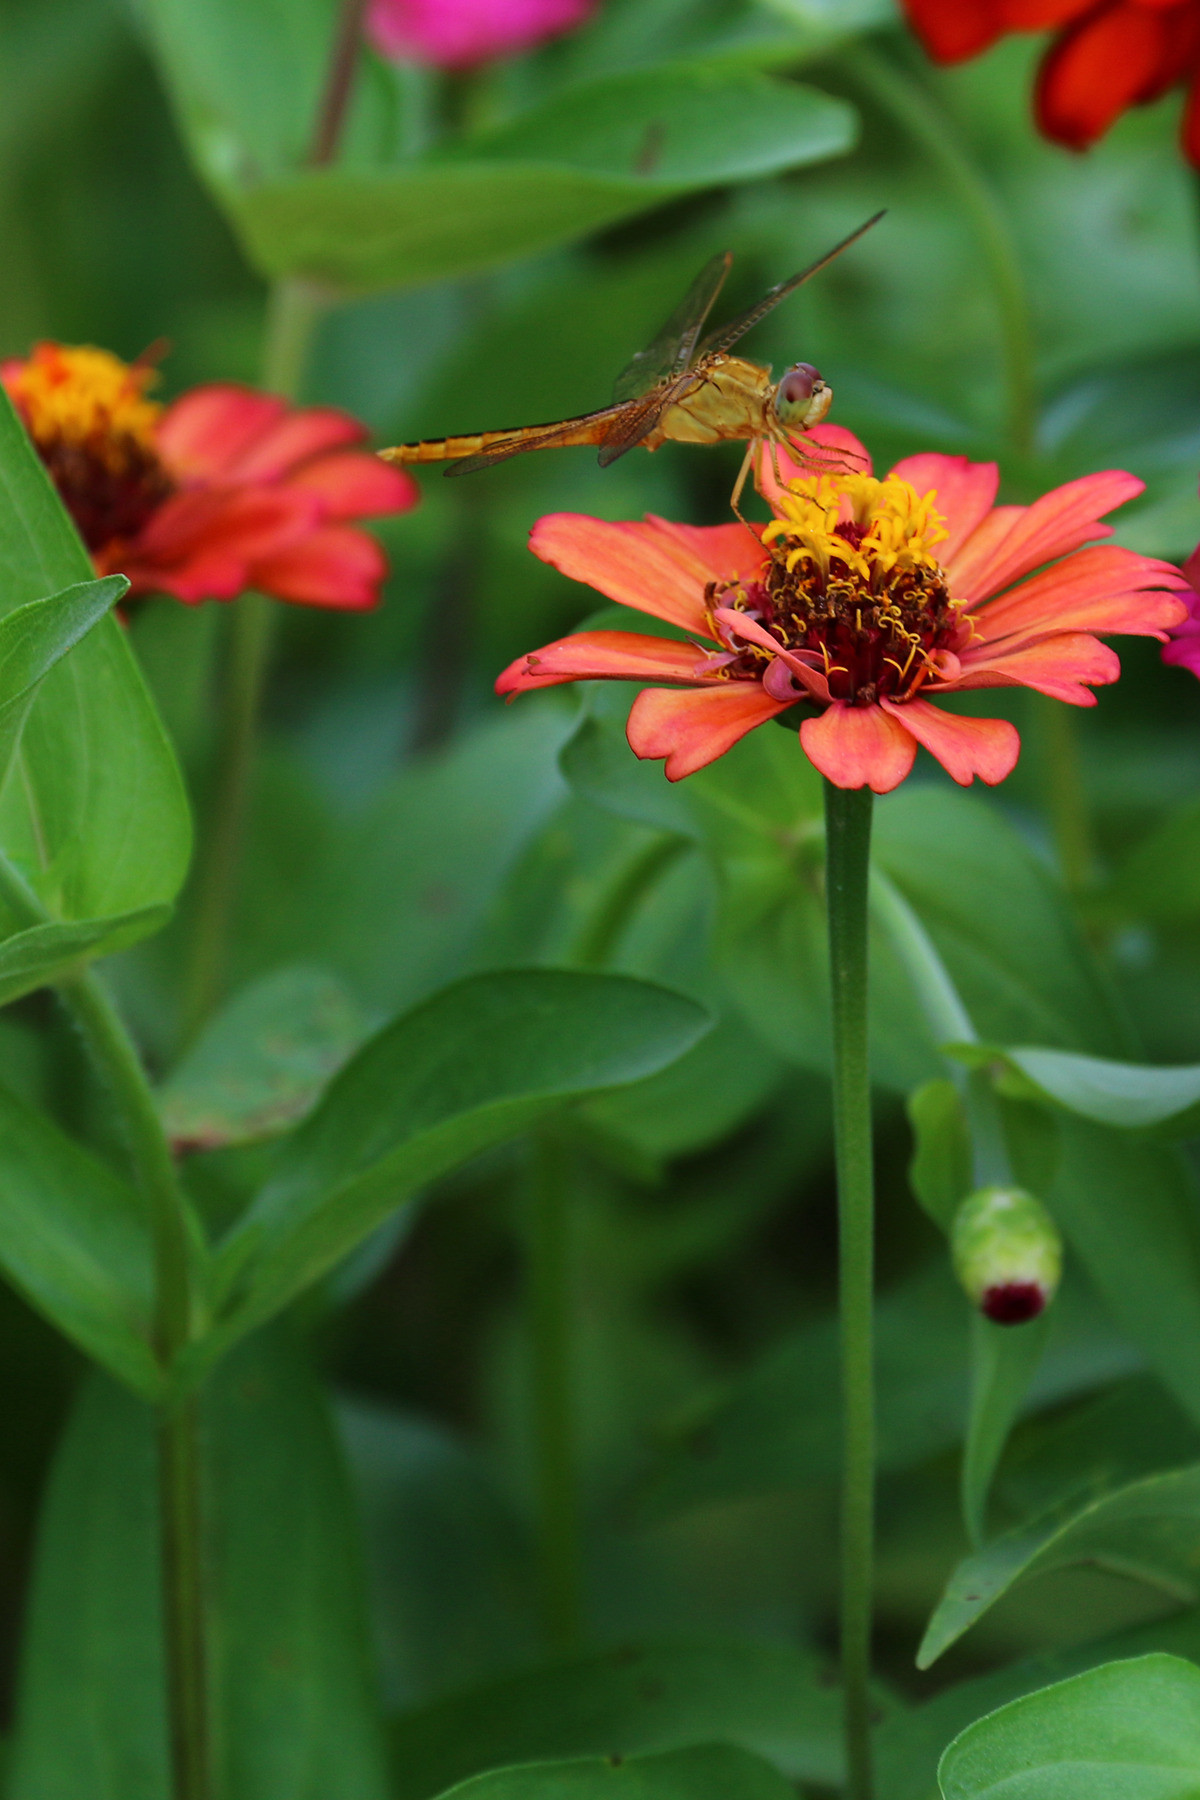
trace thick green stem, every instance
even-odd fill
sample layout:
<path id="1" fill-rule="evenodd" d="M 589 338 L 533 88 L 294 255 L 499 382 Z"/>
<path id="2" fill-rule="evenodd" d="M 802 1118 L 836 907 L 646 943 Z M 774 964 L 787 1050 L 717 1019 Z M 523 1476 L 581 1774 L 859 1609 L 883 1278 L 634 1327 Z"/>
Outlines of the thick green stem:
<path id="1" fill-rule="evenodd" d="M 872 794 L 869 789 L 843 790 L 825 781 L 826 881 L 833 1033 L 833 1087 L 839 1230 L 839 1292 L 843 1417 L 843 1455 L 841 1529 L 841 1645 L 848 1800 L 872 1800 L 869 1690 L 872 1630 L 875 1451 L 873 1339 L 874 1198 L 868 1034 L 868 892 Z"/>
<path id="2" fill-rule="evenodd" d="M 570 1649 L 579 1642 L 581 1627 L 580 1536 L 573 1399 L 574 1365 L 572 1334 L 571 1219 L 568 1166 L 564 1146 L 547 1136 L 538 1136 L 532 1145 L 532 1170 L 527 1217 L 527 1269 L 534 1449 L 536 1470 L 543 1611 L 547 1636 L 556 1649 Z"/>
<path id="3" fill-rule="evenodd" d="M 937 163 L 971 219 L 990 272 L 1001 325 L 1008 436 L 1012 450 L 1025 458 L 1033 455 L 1037 412 L 1034 373 L 1033 336 L 1025 283 L 1006 216 L 993 191 L 961 143 L 952 125 L 925 88 L 894 61 L 884 59 L 860 40 L 845 65 L 851 78 L 865 86 Z"/>
<path id="4" fill-rule="evenodd" d="M 163 1405 L 158 1424 L 164 1626 L 168 1714 L 174 1800 L 211 1800 L 211 1733 L 209 1725 L 204 1574 L 197 1402 L 190 1399 Z M 166 1367 L 187 1343 L 192 1331 L 192 1224 L 143 1065 L 111 1000 L 95 974 L 88 971 L 59 987 L 80 1028 L 93 1060 L 112 1093 L 150 1219 L 155 1269 L 155 1346 Z"/>

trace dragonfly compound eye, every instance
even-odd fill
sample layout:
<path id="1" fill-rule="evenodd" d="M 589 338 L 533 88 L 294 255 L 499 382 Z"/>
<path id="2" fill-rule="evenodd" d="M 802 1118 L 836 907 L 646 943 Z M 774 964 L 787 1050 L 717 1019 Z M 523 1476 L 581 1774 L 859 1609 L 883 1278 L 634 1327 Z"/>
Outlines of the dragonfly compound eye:
<path id="1" fill-rule="evenodd" d="M 785 427 L 805 429 L 817 424 L 826 416 L 832 403 L 832 391 L 812 364 L 798 363 L 787 370 L 777 386 L 774 403 L 776 413 Z"/>

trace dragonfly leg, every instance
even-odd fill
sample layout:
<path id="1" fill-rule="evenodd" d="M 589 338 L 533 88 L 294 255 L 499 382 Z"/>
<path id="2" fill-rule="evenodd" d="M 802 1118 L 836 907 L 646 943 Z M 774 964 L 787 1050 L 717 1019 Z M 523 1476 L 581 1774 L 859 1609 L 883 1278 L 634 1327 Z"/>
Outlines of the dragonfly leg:
<path id="1" fill-rule="evenodd" d="M 747 523 L 739 508 L 739 502 L 746 483 L 747 477 L 753 465 L 756 451 L 759 443 L 759 439 L 751 439 L 749 443 L 739 471 L 731 497 L 731 508 L 741 523 Z"/>

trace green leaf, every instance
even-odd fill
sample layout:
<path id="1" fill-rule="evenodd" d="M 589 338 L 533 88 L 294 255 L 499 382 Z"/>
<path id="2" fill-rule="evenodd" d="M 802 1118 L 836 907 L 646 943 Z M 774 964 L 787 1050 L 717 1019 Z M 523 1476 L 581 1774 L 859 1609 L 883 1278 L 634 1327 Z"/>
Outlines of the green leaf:
<path id="1" fill-rule="evenodd" d="M 1200 1065 L 1157 1067 L 1046 1049 L 973 1044 L 958 1051 L 964 1061 L 983 1067 L 1002 1062 L 1013 1074 L 1006 1090 L 1018 1096 L 1052 1101 L 1068 1111 L 1107 1127 L 1138 1131 L 1169 1127 L 1170 1135 L 1191 1136 L 1200 1128 Z"/>
<path id="2" fill-rule="evenodd" d="M 1122 1331 L 1138 1346 L 1190 1415 L 1200 1421 L 1200 1248 L 1195 1175 L 1177 1149 L 1065 1116 L 1058 1119 L 1058 1160 L 1052 1179 L 1043 1188 L 1021 1165 L 1020 1147 L 1010 1139 L 1019 1178 L 1043 1199 Z"/>
<path id="3" fill-rule="evenodd" d="M 536 110 L 438 157 L 397 165 L 308 171 L 245 186 L 222 180 L 217 188 L 254 264 L 266 276 L 301 275 L 357 291 L 413 285 L 462 276 L 554 247 L 696 189 L 754 180 L 844 153 L 854 145 L 856 117 L 846 103 L 791 82 L 677 66 L 583 82 Z"/>
<path id="4" fill-rule="evenodd" d="M 346 1481 L 322 1395 L 301 1353 L 285 1338 L 259 1339 L 233 1357 L 203 1396 L 204 1489 L 208 1514 L 208 1572 L 214 1627 L 213 1690 L 220 1791 L 248 1800 L 386 1800 L 383 1748 Z M 10 1800 L 78 1800 L 81 1795 L 119 1794 L 122 1800 L 169 1800 L 164 1707 L 154 1413 L 98 1376 L 85 1385 L 55 1460 L 42 1521 L 20 1677 Z"/>
<path id="5" fill-rule="evenodd" d="M 321 970 L 303 967 L 278 970 L 241 991 L 210 1023 L 158 1093 L 162 1122 L 176 1150 L 207 1149 L 249 1142 L 287 1130 L 309 1112 L 330 1079 L 367 1034 L 367 1020 L 362 1008 L 337 978 Z"/>
<path id="6" fill-rule="evenodd" d="M 768 1762 L 732 1745 L 708 1743 L 693 1747 L 626 1759 L 616 1755 L 492 1770 L 463 1783 L 453 1790 L 457 1800 L 793 1800 L 793 1789 Z"/>
<path id="7" fill-rule="evenodd" d="M 532 970 L 473 977 L 445 989 L 379 1032 L 338 1076 L 317 1111 L 286 1146 L 272 1178 L 218 1251 L 217 1284 L 227 1308 L 226 1331 L 240 1333 L 269 1316 L 336 1263 L 417 1189 L 483 1149 L 519 1134 L 572 1100 L 642 1079 L 668 1065 L 699 1039 L 709 1023 L 701 1008 L 680 996 L 629 978 Z"/>
<path id="8" fill-rule="evenodd" d="M 1097 1499 L 1064 1521 L 1060 1511 L 1003 1535 L 958 1564 L 931 1619 L 918 1653 L 918 1667 L 927 1668 L 1018 1583 L 1050 1571 L 1090 1563 L 1148 1583 L 1185 1605 L 1200 1601 L 1200 1568 L 1195 1551 L 1200 1534 L 1200 1464 L 1149 1477 Z"/>
<path id="9" fill-rule="evenodd" d="M 1018 1326 L 1001 1326 L 977 1312 L 971 1321 L 971 1393 L 962 1468 L 961 1489 L 964 1520 L 971 1544 L 977 1547 L 984 1537 L 988 1493 L 1010 1431 L 1020 1413 L 1045 1348 L 1050 1317 L 1047 1313 Z"/>
<path id="10" fill-rule="evenodd" d="M 150 1245 L 143 1206 L 136 1192 L 93 1156 L 73 1143 L 49 1121 L 0 1087 L 0 1269 L 19 1292 L 79 1347 L 143 1396 L 154 1396 L 163 1386 L 152 1344 L 152 1279 Z"/>
<path id="11" fill-rule="evenodd" d="M 121 629 L 113 619 L 101 619 L 42 679 L 0 796 L 0 848 L 20 868 L 53 921 L 98 928 L 97 937 L 72 939 L 61 966 L 158 927 L 182 883 L 190 850 L 190 819 L 178 767 Z M 9 617 L 27 603 L 90 583 L 92 571 L 86 554 L 6 395 L 0 395 L 0 616 Z M 18 955 L 7 985 L 8 997 L 49 979 L 55 968 L 49 935 L 31 941 Z M 0 915 L 0 942 L 31 923 L 5 910 Z M 77 595 L 65 604 L 76 625 L 91 611 L 92 599 Z M 67 619 L 63 648 L 74 628 Z"/>
<path id="12" fill-rule="evenodd" d="M 626 1756 L 671 1750 L 711 1738 L 752 1751 L 777 1765 L 788 1778 L 834 1787 L 843 1779 L 840 1694 L 816 1658 L 782 1646 L 727 1641 L 650 1644 L 584 1654 L 455 1694 L 395 1720 L 391 1737 L 397 1800 L 426 1800 L 468 1777 L 498 1766 L 598 1754 Z"/>
<path id="13" fill-rule="evenodd" d="M 1192 800 L 1172 810 L 1130 854 L 1104 898 L 1107 903 L 1132 914 L 1135 918 L 1167 924 L 1191 923 L 1200 915 L 1200 802 Z"/>
<path id="14" fill-rule="evenodd" d="M 30 706 L 43 678 L 84 637 L 130 587 L 124 575 L 79 583 L 47 598 L 26 603 L 0 620 L 0 788 L 6 779 Z"/>
<path id="15" fill-rule="evenodd" d="M 170 916 L 169 906 L 152 906 L 113 917 L 78 923 L 50 922 L 29 927 L 0 941 L 0 1005 L 50 982 L 65 978 L 78 966 L 95 957 L 112 954 L 161 928 Z"/>
<path id="16" fill-rule="evenodd" d="M 937 1773 L 944 1800 L 1045 1800 L 1095 1800 L 1098 1795 L 1120 1795 L 1121 1800 L 1193 1800 L 1200 1788 L 1200 1668 L 1170 1655 L 1151 1655 L 1134 1660 L 1110 1663 L 1016 1701 L 972 1725 L 947 1748 Z"/>

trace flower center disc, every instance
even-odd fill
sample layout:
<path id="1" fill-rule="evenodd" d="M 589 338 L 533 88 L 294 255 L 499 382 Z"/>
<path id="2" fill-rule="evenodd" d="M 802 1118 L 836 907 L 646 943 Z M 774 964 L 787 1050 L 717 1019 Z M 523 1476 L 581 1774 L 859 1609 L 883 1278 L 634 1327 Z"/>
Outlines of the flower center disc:
<path id="1" fill-rule="evenodd" d="M 903 479 L 820 475 L 791 481 L 776 502 L 778 517 L 765 528 L 764 541 L 772 556 L 763 579 L 714 596 L 717 602 L 752 615 L 785 646 L 826 676 L 833 699 L 866 706 L 884 697 L 904 699 L 938 668 L 938 653 L 962 645 L 965 622 L 932 549 L 948 536 L 932 493 L 922 497 Z M 769 659 L 770 653 L 749 645 L 746 656 Z"/>
<path id="2" fill-rule="evenodd" d="M 25 363 L 11 363 L 3 369 L 4 383 L 87 547 L 94 552 L 135 535 L 174 487 L 157 451 L 155 428 L 162 408 L 144 393 L 156 378 L 153 368 L 126 364 L 104 350 L 41 343 Z"/>

